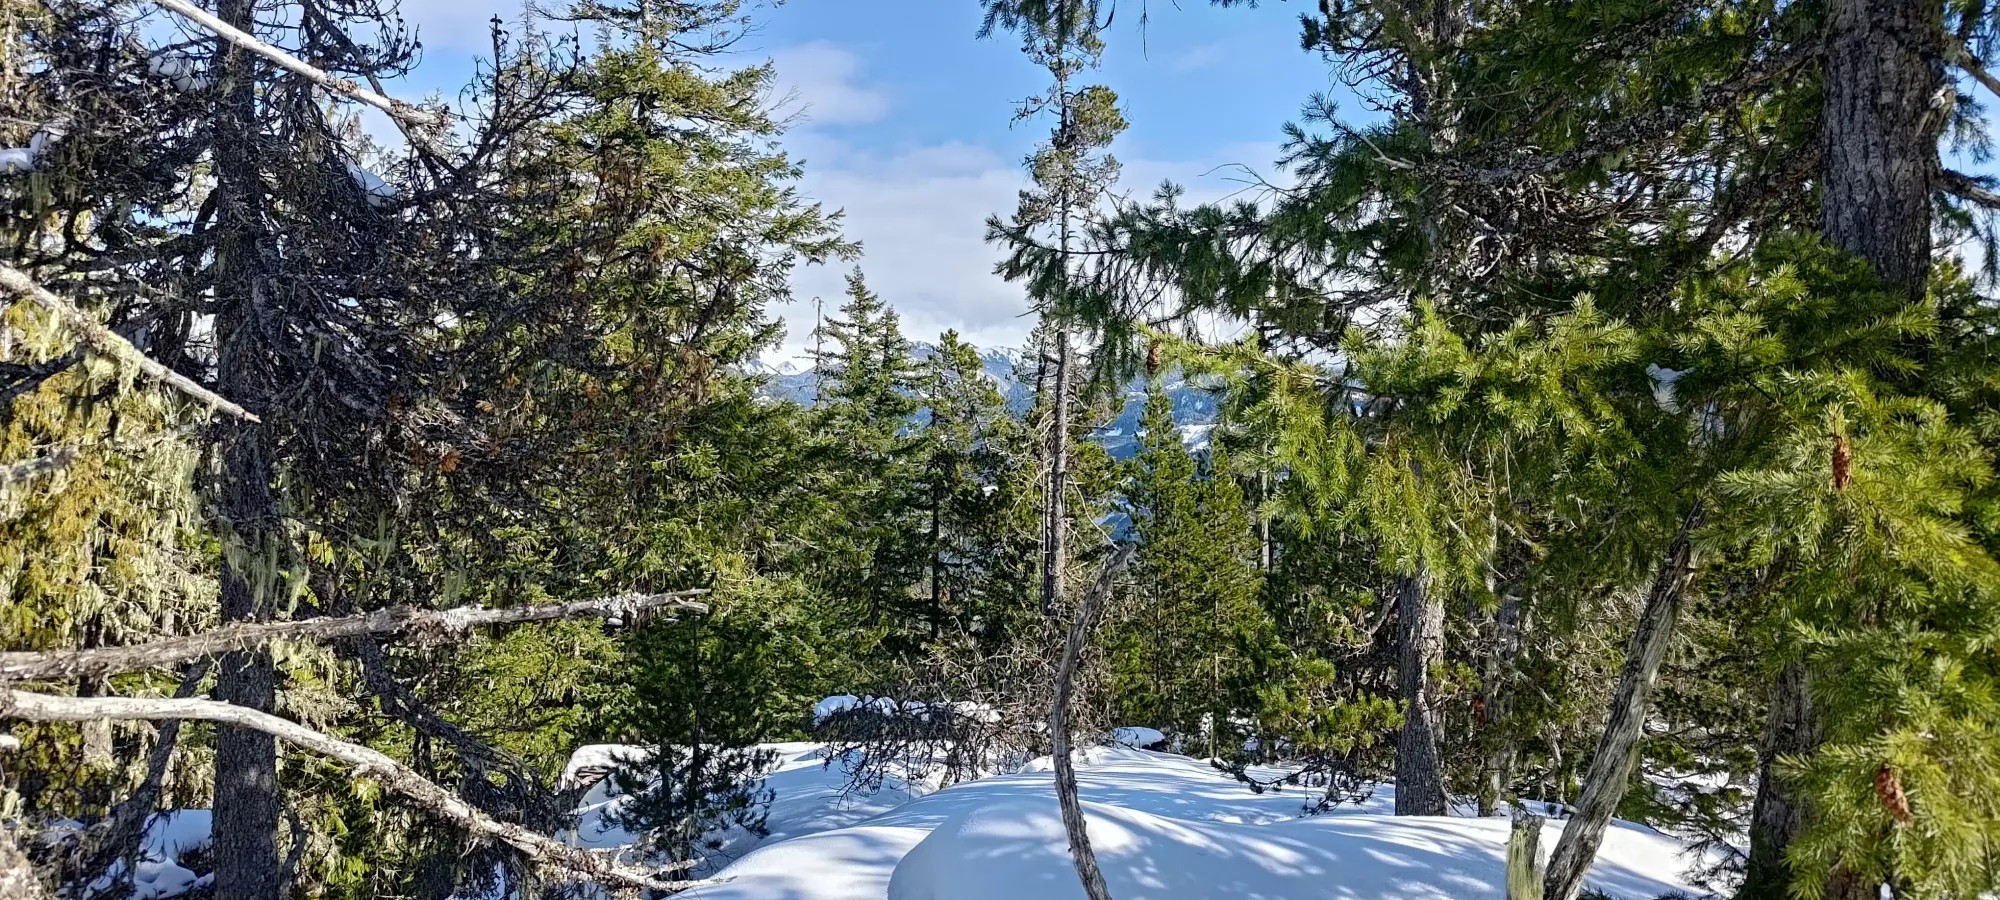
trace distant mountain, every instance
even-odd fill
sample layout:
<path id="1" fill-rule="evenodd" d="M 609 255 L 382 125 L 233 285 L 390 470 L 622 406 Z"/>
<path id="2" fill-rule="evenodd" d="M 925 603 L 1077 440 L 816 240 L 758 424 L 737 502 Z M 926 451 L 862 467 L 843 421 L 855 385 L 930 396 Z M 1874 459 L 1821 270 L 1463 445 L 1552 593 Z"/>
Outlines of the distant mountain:
<path id="1" fill-rule="evenodd" d="M 1163 386 L 1173 403 L 1174 419 L 1189 449 L 1205 449 L 1218 417 L 1217 398 L 1212 392 L 1170 373 Z M 1007 348 L 981 350 L 982 371 L 993 380 L 1013 411 L 1023 415 L 1033 404 L 1035 387 L 1031 379 L 1032 369 L 1023 351 Z M 1135 378 L 1126 386 L 1124 405 L 1115 419 L 1099 428 L 1092 436 L 1115 458 L 1123 459 L 1135 455 L 1140 432 L 1139 426 L 1147 398 L 1145 378 Z M 752 364 L 752 372 L 766 378 L 763 394 L 768 400 L 813 405 L 818 394 L 819 376 L 815 368 L 786 364 L 771 366 L 760 364 Z M 912 356 L 920 361 L 928 358 L 933 348 L 920 342 L 914 347 Z"/>

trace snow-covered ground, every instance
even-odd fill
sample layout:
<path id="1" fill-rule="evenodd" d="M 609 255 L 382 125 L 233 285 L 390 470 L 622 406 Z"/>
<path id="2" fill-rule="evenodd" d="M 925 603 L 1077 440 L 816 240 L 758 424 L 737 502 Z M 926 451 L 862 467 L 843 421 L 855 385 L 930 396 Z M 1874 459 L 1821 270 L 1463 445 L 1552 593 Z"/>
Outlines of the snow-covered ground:
<path id="1" fill-rule="evenodd" d="M 1257 794 L 1201 760 L 1115 745 L 1082 752 L 1077 770 L 1090 833 L 1112 895 L 1119 900 L 1251 898 L 1255 900 L 1500 900 L 1504 895 L 1504 853 L 1510 825 L 1505 817 L 1394 817 L 1393 786 L 1379 786 L 1365 801 L 1316 815 L 1302 814 L 1311 795 L 1298 789 Z M 762 745 L 776 757 L 764 784 L 773 793 L 765 835 L 723 834 L 723 851 L 696 873 L 728 880 L 681 895 L 696 900 L 987 900 L 1082 897 L 1070 860 L 1046 757 L 1019 773 L 993 776 L 944 788 L 911 773 L 925 766 L 892 767 L 877 791 L 851 791 L 840 759 L 829 763 L 823 744 L 797 742 Z M 1688 857 L 1683 841 L 1643 826 L 1617 821 L 1609 831 L 1587 884 L 1621 900 L 1704 893 L 1688 876 L 1706 861 Z M 207 881 L 176 863 L 180 853 L 206 844 L 208 818 L 205 810 L 182 810 L 150 822 L 137 882 L 142 900 L 173 898 Z M 624 799 L 608 777 L 587 792 L 570 842 L 604 850 L 629 845 L 633 838 L 614 823 Z M 564 774 L 565 785 L 577 785 L 638 754 L 633 748 L 597 744 L 577 750 Z M 1559 820 L 1543 834 L 1544 853 L 1560 836 Z"/>
<path id="2" fill-rule="evenodd" d="M 1113 896 L 1122 900 L 1173 898 L 1340 898 L 1344 900 L 1478 900 L 1504 897 L 1504 852 L 1509 826 L 1507 819 L 1392 817 L 1393 787 L 1384 786 L 1363 803 L 1315 816 L 1301 815 L 1305 796 L 1297 791 L 1257 795 L 1200 760 L 1121 747 L 1088 750 L 1077 771 L 1091 835 Z M 1071 866 L 1046 760 L 1024 773 L 991 777 L 931 792 L 891 789 L 866 798 L 842 794 L 840 769 L 825 770 L 816 744 L 785 744 L 790 757 L 772 777 L 771 835 L 715 874 L 729 881 L 683 895 L 710 900 L 981 900 L 1082 897 Z M 1642 826 L 1619 822 L 1610 830 L 1588 884 L 1615 897 L 1642 900 L 1678 893 L 1702 894 L 1684 875 L 1692 867 L 1680 841 Z M 1555 844 L 1561 825 L 1554 821 L 1543 838 L 1544 851 Z"/>

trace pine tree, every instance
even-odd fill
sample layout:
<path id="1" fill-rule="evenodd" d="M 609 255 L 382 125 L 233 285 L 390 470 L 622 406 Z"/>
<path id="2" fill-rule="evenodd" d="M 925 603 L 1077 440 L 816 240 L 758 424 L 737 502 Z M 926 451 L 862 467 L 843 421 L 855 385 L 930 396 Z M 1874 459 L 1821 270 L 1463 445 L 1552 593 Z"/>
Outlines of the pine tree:
<path id="1" fill-rule="evenodd" d="M 1262 577 L 1255 567 L 1256 544 L 1241 492 L 1230 473 L 1200 462 L 1186 449 L 1172 415 L 1172 402 L 1156 377 L 1146 403 L 1139 453 L 1128 464 L 1123 504 L 1141 549 L 1134 563 L 1134 597 L 1123 605 L 1123 621 L 1108 629 L 1104 639 L 1111 648 L 1107 686 L 1122 722 L 1158 727 L 1185 748 L 1234 757 L 1249 736 L 1242 723 L 1253 720 L 1257 657 L 1273 639 L 1273 627 L 1258 600 Z"/>
<path id="2" fill-rule="evenodd" d="M 885 628 L 896 653 L 907 651 L 908 633 L 929 619 L 924 609 L 912 609 L 911 589 L 924 577 L 928 557 L 922 546 L 919 519 L 924 504 L 914 465 L 913 419 L 919 408 L 916 371 L 909 341 L 901 334 L 897 314 L 867 287 L 858 269 L 848 277 L 848 299 L 837 318 L 826 320 L 821 330 L 830 345 L 819 371 L 822 382 L 821 428 L 833 465 L 847 475 L 840 486 L 853 530 L 849 581 L 839 588 L 857 601 L 868 628 Z"/>

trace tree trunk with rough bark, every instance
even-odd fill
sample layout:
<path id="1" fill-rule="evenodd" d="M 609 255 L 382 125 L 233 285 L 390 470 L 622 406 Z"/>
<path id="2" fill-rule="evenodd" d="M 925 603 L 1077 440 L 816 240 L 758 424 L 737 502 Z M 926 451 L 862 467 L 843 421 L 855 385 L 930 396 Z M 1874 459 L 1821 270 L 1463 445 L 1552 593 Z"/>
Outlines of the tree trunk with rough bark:
<path id="1" fill-rule="evenodd" d="M 1753 807 L 1750 829 L 1750 853 L 1743 883 L 1736 895 L 1740 900 L 1785 900 L 1789 895 L 1792 873 L 1783 853 L 1804 829 L 1806 809 L 1796 787 L 1778 775 L 1775 764 L 1780 756 L 1805 755 L 1817 747 L 1819 739 L 1808 693 L 1807 672 L 1803 663 L 1795 661 L 1784 668 L 1773 683 L 1765 727 L 1759 752 L 1758 790 Z"/>
<path id="2" fill-rule="evenodd" d="M 1932 109 L 1933 99 L 1943 87 L 1941 7 L 1912 0 L 1830 0 L 1827 12 L 1828 26 L 1821 136 L 1824 148 L 1821 165 L 1821 231 L 1831 245 L 1865 258 L 1882 278 L 1918 297 L 1925 291 L 1931 262 L 1931 187 L 1944 111 Z"/>
<path id="3" fill-rule="evenodd" d="M 1071 390 L 1071 352 L 1068 329 L 1059 323 L 1053 332 L 1055 372 L 1051 386 L 1048 478 L 1045 487 L 1045 503 L 1043 528 L 1041 601 L 1044 617 L 1053 618 L 1059 609 L 1064 569 L 1067 565 L 1066 542 L 1067 496 L 1069 437 L 1069 401 Z"/>
<path id="4" fill-rule="evenodd" d="M 1651 689 L 1673 638 L 1686 587 L 1693 575 L 1695 564 L 1692 535 L 1704 518 L 1704 504 L 1697 500 L 1682 520 L 1656 576 L 1624 661 L 1605 729 L 1593 753 L 1573 816 L 1566 824 L 1547 868 L 1545 896 L 1549 900 L 1576 900 L 1582 889 L 1584 876 L 1594 860 L 1610 820 L 1624 794 L 1636 759 Z"/>
<path id="5" fill-rule="evenodd" d="M 1503 591 L 1493 624 L 1493 645 L 1486 659 L 1485 670 L 1482 674 L 1480 714 L 1476 725 L 1487 732 L 1489 747 L 1483 770 L 1479 804 L 1480 816 L 1494 816 L 1508 788 L 1517 742 L 1512 733 L 1495 735 L 1493 725 L 1506 720 L 1510 699 L 1508 682 L 1516 664 L 1522 628 L 1521 617 L 1521 597 L 1516 590 Z"/>
<path id="6" fill-rule="evenodd" d="M 215 265 L 217 380 L 221 393 L 247 404 L 269 394 L 263 371 L 258 310 L 262 277 L 263 188 L 254 156 L 262 134 L 258 123 L 255 56 L 225 39 L 216 39 L 218 94 L 214 153 L 216 188 L 220 195 Z M 281 872 L 276 843 L 279 815 L 276 739 L 266 731 L 218 724 L 215 739 L 213 826 L 214 881 L 218 900 L 278 900 Z M 274 574 L 243 570 L 248 566 L 276 564 L 266 551 L 279 539 L 268 436 L 262 426 L 232 420 L 218 425 L 220 471 L 213 504 L 228 529 L 219 580 L 221 613 L 224 623 L 257 622 L 272 619 Z M 268 714 L 275 709 L 276 671 L 270 652 L 260 647 L 228 652 L 218 660 L 215 699 Z M 222 0 L 217 11 L 225 24 L 254 33 L 254 0 Z"/>
<path id="7" fill-rule="evenodd" d="M 1416 573 L 1398 578 L 1395 586 L 1398 621 L 1399 690 L 1405 706 L 1405 719 L 1398 738 L 1396 758 L 1395 815 L 1442 816 L 1450 812 L 1433 720 L 1432 668 L 1443 656 L 1443 606 L 1431 590 L 1429 575 L 1421 566 Z"/>
<path id="8" fill-rule="evenodd" d="M 1910 0 L 1831 0 L 1828 4 L 1821 135 L 1820 228 L 1829 244 L 1867 260 L 1877 274 L 1915 299 L 1925 294 L 1931 266 L 1932 188 L 1938 166 L 1937 143 L 1946 119 L 1949 84 L 1944 71 L 1942 6 Z M 1785 853 L 1812 818 L 1805 796 L 1770 770 L 1774 755 L 1811 753 L 1821 736 L 1807 693 L 1808 673 L 1802 664 L 1794 663 L 1775 682 L 1761 751 L 1759 789 L 1753 808 L 1750 863 L 1738 897 L 1748 900 L 1789 897 L 1792 876 Z M 1826 900 L 1873 900 L 1879 888 L 1838 872 L 1826 874 Z"/>

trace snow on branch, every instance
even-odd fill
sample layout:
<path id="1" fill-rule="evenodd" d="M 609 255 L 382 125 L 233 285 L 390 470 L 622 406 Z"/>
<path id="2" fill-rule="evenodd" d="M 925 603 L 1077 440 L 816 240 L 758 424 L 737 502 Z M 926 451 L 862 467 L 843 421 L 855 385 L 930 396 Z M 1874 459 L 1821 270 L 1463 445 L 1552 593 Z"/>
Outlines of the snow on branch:
<path id="1" fill-rule="evenodd" d="M 83 343 L 103 355 L 135 366 L 146 375 L 214 408 L 246 421 L 259 422 L 258 417 L 185 376 L 150 358 L 123 337 L 105 327 L 73 304 L 37 284 L 24 273 L 0 263 L 0 288 L 33 301 L 51 313 L 66 327 L 77 334 Z"/>
<path id="2" fill-rule="evenodd" d="M 445 121 L 440 114 L 406 102 L 396 100 L 362 87 L 350 80 L 333 75 L 304 62 L 276 47 L 236 28 L 186 0 L 153 0 L 158 6 L 175 13 L 256 54 L 325 88 L 376 108 L 401 121 L 423 126 L 435 126 Z"/>
<path id="3" fill-rule="evenodd" d="M 100 720 L 206 721 L 263 732 L 291 744 L 349 764 L 357 775 L 369 776 L 433 814 L 452 821 L 477 838 L 505 843 L 536 864 L 620 888 L 674 892 L 719 882 L 715 880 L 668 880 L 650 871 L 617 862 L 610 857 L 563 844 L 537 832 L 490 817 L 454 794 L 379 751 L 332 737 L 277 716 L 225 702 L 201 699 L 156 699 L 117 697 L 66 697 L 11 690 L 0 696 L 0 718 L 73 722 Z"/>
<path id="4" fill-rule="evenodd" d="M 629 594 L 566 603 L 494 609 L 473 607 L 433 610 L 403 605 L 357 615 L 226 626 L 200 634 L 128 646 L 65 651 L 16 651 L 0 653 L 0 682 L 43 681 L 102 676 L 148 668 L 163 667 L 229 651 L 256 647 L 281 639 L 314 639 L 323 641 L 369 635 L 407 634 L 426 641 L 461 635 L 477 627 L 591 617 L 623 622 L 660 610 L 707 611 L 706 605 L 689 599 L 707 593 L 703 589 L 656 594 Z"/>

